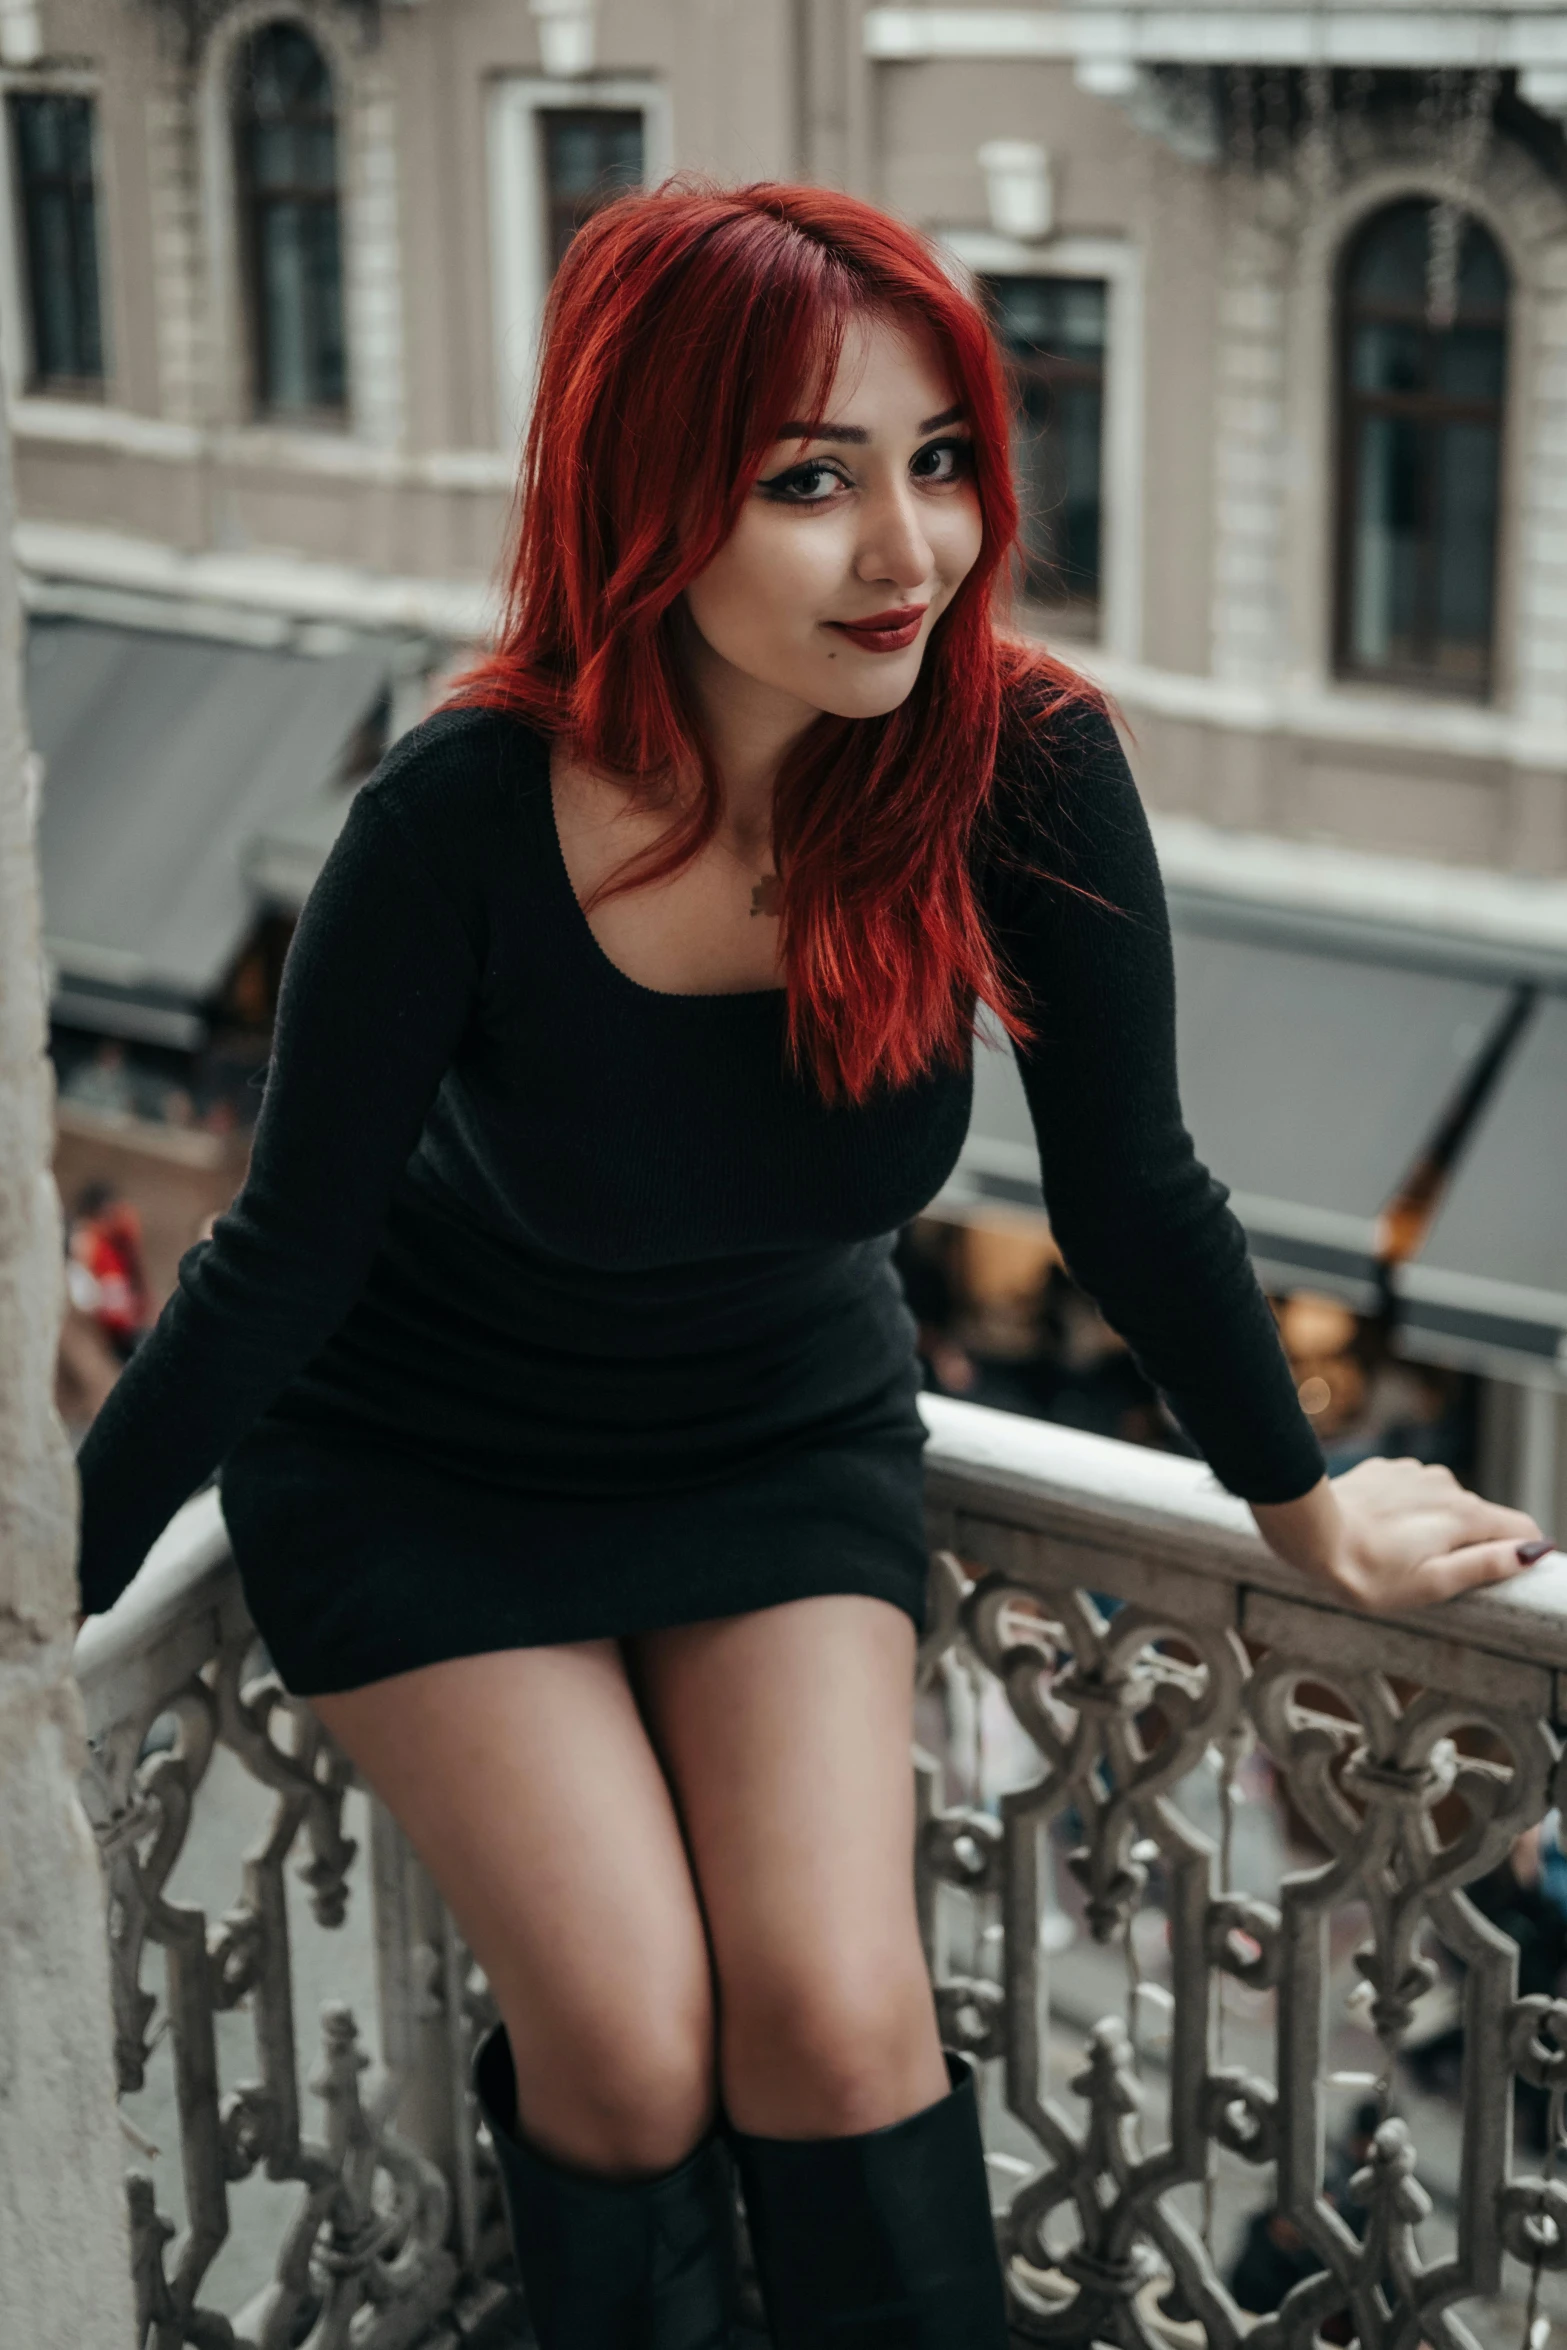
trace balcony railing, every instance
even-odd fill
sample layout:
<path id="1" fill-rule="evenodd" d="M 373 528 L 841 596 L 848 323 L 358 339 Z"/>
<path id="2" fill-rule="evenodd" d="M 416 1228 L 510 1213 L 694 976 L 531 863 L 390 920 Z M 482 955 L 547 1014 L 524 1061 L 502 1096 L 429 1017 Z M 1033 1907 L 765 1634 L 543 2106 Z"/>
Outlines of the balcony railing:
<path id="1" fill-rule="evenodd" d="M 1293 2347 L 1353 2337 L 1367 2350 L 1465 2350 L 1480 2338 L 1540 2350 L 1567 2251 L 1567 2181 L 1556 2174 L 1567 2073 L 1567 2001 L 1518 1994 L 1518 1946 L 1464 1891 L 1499 1869 L 1560 1796 L 1567 1558 L 1429 1616 L 1377 1622 L 1347 1613 L 1279 1565 L 1200 1465 L 945 1401 L 927 1401 L 934 1602 L 922 1663 L 918 1888 L 946 2038 L 983 2060 L 1000 2233 L 1022 2339 L 1071 2344 Z M 164 2066 L 180 2178 L 161 2189 L 134 2156 L 129 2192 L 142 2334 L 149 2345 L 388 2346 L 469 2339 L 504 2302 L 500 2208 L 466 2093 L 467 2057 L 489 1995 L 420 1864 L 308 1711 L 288 1701 L 255 1645 L 211 1495 L 188 1506 L 117 1611 L 84 1631 L 77 1654 L 93 1746 L 86 1793 L 108 1873 L 118 2061 L 129 2133 L 146 2140 L 153 2071 Z M 1224 2284 L 1239 2219 L 1266 2210 L 1303 2274 L 1279 2313 L 1254 2324 Z M 1447 2000 L 1456 2103 L 1419 2086 L 1400 2053 L 1434 2001 Z M 200 1876 L 228 1906 L 178 1893 L 205 1811 L 234 1815 L 238 1789 L 256 1813 L 243 1850 L 207 1839 Z M 1523 2081 L 1545 2154 L 1514 2157 L 1515 2083 Z M 367 1900 L 373 1925 L 360 1990 L 343 1924 Z M 269 2218 L 236 2268 L 229 2239 L 272 2182 Z M 1333 2172 L 1342 2117 L 1358 2109 L 1359 2156 Z M 308 1976 L 320 2015 L 295 2013 Z"/>

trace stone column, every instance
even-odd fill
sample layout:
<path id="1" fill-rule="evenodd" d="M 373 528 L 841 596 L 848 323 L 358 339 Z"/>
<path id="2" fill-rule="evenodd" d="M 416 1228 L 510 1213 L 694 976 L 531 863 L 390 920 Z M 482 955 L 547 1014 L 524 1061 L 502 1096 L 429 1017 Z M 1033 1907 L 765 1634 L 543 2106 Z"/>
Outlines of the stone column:
<path id="1" fill-rule="evenodd" d="M 3 2337 L 31 2350 L 132 2350 L 133 2326 L 121 2140 L 115 2117 L 103 1875 L 76 1787 L 85 1756 L 83 1714 L 72 1666 L 76 1497 L 73 1462 L 53 1405 L 53 1370 L 62 1303 L 61 1211 L 50 1170 L 53 1090 L 46 1040 L 34 831 L 36 789 L 23 712 L 9 437 L 0 411 L 0 2266 Z"/>

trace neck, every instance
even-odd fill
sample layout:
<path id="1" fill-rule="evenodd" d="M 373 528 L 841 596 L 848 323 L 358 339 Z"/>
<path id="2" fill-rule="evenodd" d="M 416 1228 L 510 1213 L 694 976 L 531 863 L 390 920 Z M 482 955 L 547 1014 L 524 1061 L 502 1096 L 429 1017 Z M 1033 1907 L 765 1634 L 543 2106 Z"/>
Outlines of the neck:
<path id="1" fill-rule="evenodd" d="M 771 841 L 774 784 L 784 757 L 820 714 L 813 706 L 739 671 L 698 637 L 691 648 L 691 678 L 724 790 L 723 833 L 740 852 L 753 859 L 767 852 Z"/>

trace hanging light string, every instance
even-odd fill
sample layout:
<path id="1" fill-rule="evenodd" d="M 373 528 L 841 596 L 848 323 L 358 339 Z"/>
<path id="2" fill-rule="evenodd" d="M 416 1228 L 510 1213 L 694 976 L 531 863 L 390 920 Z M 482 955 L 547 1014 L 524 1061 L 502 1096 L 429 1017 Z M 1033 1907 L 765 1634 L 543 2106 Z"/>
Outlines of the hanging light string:
<path id="1" fill-rule="evenodd" d="M 1454 69 L 1441 69 L 1428 77 L 1429 104 L 1421 108 L 1445 153 L 1446 175 L 1460 186 L 1473 186 L 1483 167 L 1489 145 L 1500 76 L 1495 68 L 1466 75 Z M 1426 314 L 1428 327 L 1439 333 L 1451 328 L 1458 310 L 1465 210 L 1455 196 L 1445 196 L 1432 207 L 1428 229 Z"/>

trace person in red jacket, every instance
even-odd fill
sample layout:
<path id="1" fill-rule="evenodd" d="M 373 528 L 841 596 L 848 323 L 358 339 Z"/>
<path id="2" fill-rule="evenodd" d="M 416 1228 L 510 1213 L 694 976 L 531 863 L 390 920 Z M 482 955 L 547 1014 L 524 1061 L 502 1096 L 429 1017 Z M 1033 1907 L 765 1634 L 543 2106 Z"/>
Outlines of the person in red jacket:
<path id="1" fill-rule="evenodd" d="M 88 1186 L 78 1198 L 68 1237 L 67 1285 L 70 1302 L 97 1325 L 120 1362 L 128 1360 L 154 1316 L 143 1260 L 141 1219 L 136 1207 L 101 1181 Z"/>

